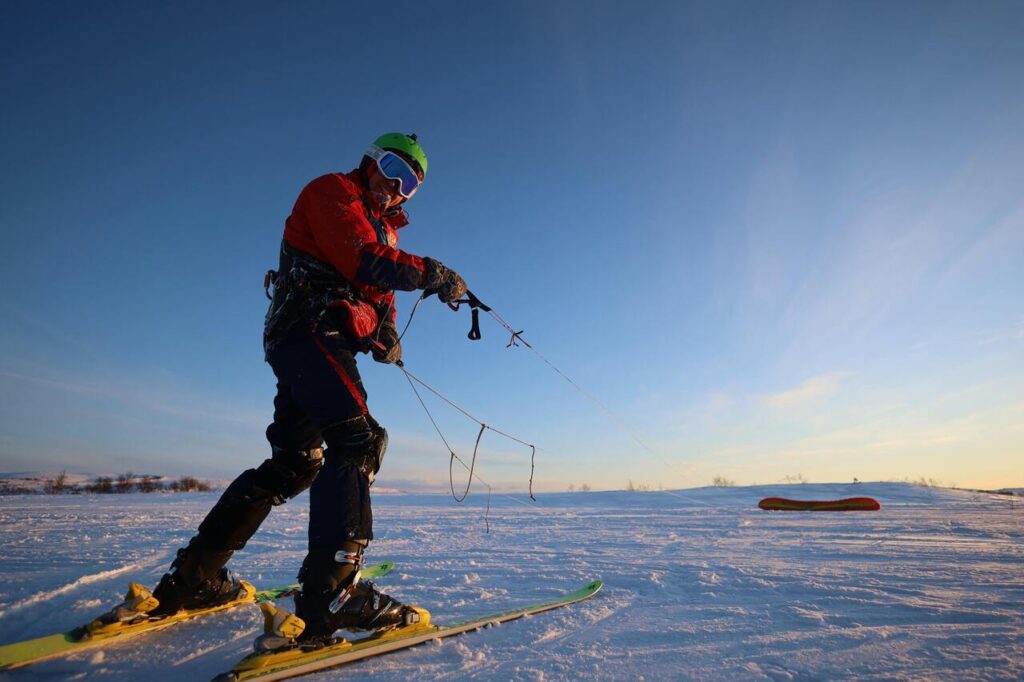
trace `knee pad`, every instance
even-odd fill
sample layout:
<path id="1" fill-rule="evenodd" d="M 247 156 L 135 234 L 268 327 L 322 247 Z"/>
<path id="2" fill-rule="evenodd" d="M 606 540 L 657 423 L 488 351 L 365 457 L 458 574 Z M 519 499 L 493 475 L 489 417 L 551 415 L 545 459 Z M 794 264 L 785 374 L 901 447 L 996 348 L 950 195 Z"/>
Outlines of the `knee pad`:
<path id="1" fill-rule="evenodd" d="M 322 448 L 314 448 L 307 450 L 287 450 L 272 445 L 272 457 L 264 461 L 256 470 L 255 480 L 259 489 L 268 496 L 272 505 L 277 506 L 294 497 L 310 487 L 323 465 L 324 452 Z"/>
<path id="2" fill-rule="evenodd" d="M 388 443 L 387 431 L 369 415 L 352 418 L 331 427 L 323 432 L 324 438 L 328 446 L 327 455 L 341 458 L 352 463 L 372 484 L 375 474 L 379 471 Z"/>
<path id="3" fill-rule="evenodd" d="M 191 545 L 205 550 L 224 551 L 241 549 L 267 516 L 272 506 L 279 505 L 310 487 L 323 465 L 323 448 L 315 448 L 304 451 L 287 451 L 274 446 L 272 456 L 255 469 L 248 469 L 231 483 L 200 525 L 198 534 Z"/>

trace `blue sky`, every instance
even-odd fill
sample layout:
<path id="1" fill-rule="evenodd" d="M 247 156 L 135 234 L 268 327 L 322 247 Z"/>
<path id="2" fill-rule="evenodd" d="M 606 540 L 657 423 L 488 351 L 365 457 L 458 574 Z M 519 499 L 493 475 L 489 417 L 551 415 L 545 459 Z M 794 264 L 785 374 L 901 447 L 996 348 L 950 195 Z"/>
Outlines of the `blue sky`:
<path id="1" fill-rule="evenodd" d="M 322 173 L 352 169 L 370 140 L 390 130 L 417 131 L 430 157 L 430 177 L 412 202 L 401 247 L 457 267 L 474 291 L 616 415 L 609 418 L 486 319 L 481 342 L 467 341 L 468 315 L 425 302 L 404 344 L 409 368 L 485 421 L 538 445 L 538 488 L 706 485 L 715 476 L 767 484 L 798 473 L 814 481 L 929 477 L 961 485 L 1020 485 L 1024 447 L 1024 78 L 1024 9 L 1019 3 L 708 3 L 644 2 L 391 3 L 372 9 L 349 3 L 6 3 L 1 11 L 0 224 L 4 246 L 0 317 L 0 471 L 56 469 L 229 477 L 263 459 L 274 381 L 262 359 L 263 273 L 274 264 L 284 220 L 303 184 Z M 447 454 L 398 370 L 362 361 L 372 410 L 393 435 L 381 485 L 438 489 L 447 483 Z M 522 489 L 530 470 L 524 448 L 488 435 L 477 472 L 498 487 Z M 473 424 L 434 401 L 435 416 L 462 453 L 477 435 Z M 400 316 L 416 298 L 402 295 Z"/>

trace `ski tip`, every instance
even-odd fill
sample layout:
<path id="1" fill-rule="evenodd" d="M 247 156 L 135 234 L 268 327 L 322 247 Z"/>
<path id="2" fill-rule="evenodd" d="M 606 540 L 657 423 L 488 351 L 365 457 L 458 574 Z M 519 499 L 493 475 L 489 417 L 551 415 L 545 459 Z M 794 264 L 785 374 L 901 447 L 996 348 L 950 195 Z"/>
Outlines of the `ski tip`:
<path id="1" fill-rule="evenodd" d="M 381 570 L 387 572 L 391 571 L 394 567 L 393 561 L 388 560 L 386 561 L 380 562 L 379 566 Z"/>
<path id="2" fill-rule="evenodd" d="M 602 589 L 604 584 L 602 580 L 596 579 L 587 585 L 584 589 L 592 593 L 595 593 Z"/>

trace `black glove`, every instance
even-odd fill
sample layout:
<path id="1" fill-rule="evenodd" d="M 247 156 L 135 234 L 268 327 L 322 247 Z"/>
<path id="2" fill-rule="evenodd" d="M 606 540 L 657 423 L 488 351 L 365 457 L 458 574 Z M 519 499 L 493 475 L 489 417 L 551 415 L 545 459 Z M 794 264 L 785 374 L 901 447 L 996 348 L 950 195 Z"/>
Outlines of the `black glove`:
<path id="1" fill-rule="evenodd" d="M 465 295 L 468 289 L 466 283 L 458 273 L 432 258 L 424 258 L 426 269 L 426 276 L 423 288 L 429 293 L 436 293 L 442 302 L 447 303 L 460 299 Z"/>
<path id="2" fill-rule="evenodd" d="M 394 364 L 400 362 L 402 355 L 402 348 L 396 328 L 390 321 L 384 321 L 379 327 L 373 338 L 376 343 L 371 343 L 371 352 L 375 361 L 387 364 Z"/>

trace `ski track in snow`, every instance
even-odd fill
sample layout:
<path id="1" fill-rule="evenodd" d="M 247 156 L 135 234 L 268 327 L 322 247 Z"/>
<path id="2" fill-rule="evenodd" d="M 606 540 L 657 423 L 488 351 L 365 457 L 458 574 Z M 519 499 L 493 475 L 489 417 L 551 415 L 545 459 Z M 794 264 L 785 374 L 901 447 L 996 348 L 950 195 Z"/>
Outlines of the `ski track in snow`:
<path id="1" fill-rule="evenodd" d="M 598 576 L 607 582 L 603 592 L 590 601 L 318 674 L 305 679 L 444 680 L 694 679 L 727 680 L 1024 679 L 1024 502 L 1014 498 L 896 484 L 802 485 L 655 492 L 544 494 L 532 509 L 499 497 L 491 498 L 490 534 L 483 532 L 484 495 L 457 506 L 447 496 L 379 495 L 375 498 L 376 535 L 367 560 L 392 559 L 396 570 L 379 582 L 394 597 L 426 606 L 440 624 L 542 599 Z M 0 498 L 1 603 L 0 643 L 67 629 L 119 600 L 129 579 L 152 585 L 216 499 L 216 494 Z M 209 679 L 246 653 L 263 624 L 257 608 L 229 611 L 94 651 L 4 674 L 4 679 Z M 262 588 L 292 582 L 304 554 L 307 499 L 303 496 L 274 511 L 262 529 L 232 561 L 232 567 Z M 868 494 L 883 502 L 881 512 L 814 513 L 764 512 L 755 507 L 760 497 L 834 498 Z"/>
<path id="2" fill-rule="evenodd" d="M 130 563 L 121 567 L 83 576 L 65 585 L 45 590 L 13 603 L 0 609 L 0 619 L 11 612 L 46 601 L 68 593 L 82 586 L 103 581 L 132 572 L 138 572 L 146 567 L 162 563 L 166 558 L 166 552 L 161 552 L 140 561 Z M 103 603 L 96 599 L 77 602 L 75 608 L 91 608 Z"/>
<path id="3" fill-rule="evenodd" d="M 6 606 L 0 613 L 0 619 L 8 613 L 49 600 L 53 598 L 67 593 L 81 586 L 111 578 L 140 568 L 138 564 L 132 563 L 122 567 L 84 576 L 66 585 L 40 592 Z"/>

